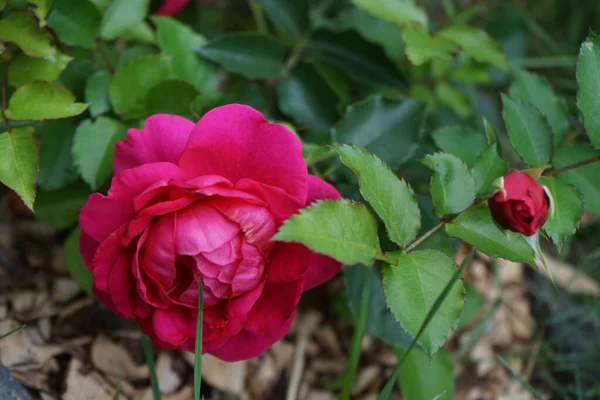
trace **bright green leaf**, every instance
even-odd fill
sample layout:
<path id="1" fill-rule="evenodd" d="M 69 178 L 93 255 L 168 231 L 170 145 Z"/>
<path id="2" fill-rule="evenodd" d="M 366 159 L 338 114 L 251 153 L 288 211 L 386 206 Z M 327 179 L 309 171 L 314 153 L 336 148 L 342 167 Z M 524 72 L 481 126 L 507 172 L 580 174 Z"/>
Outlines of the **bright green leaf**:
<path id="1" fill-rule="evenodd" d="M 300 211 L 300 214 L 294 215 L 282 225 L 272 240 L 301 243 L 315 251 L 332 257 L 345 264 L 358 264 L 371 265 L 375 257 L 380 251 L 379 239 L 377 233 L 377 221 L 364 205 L 346 200 L 338 200 L 334 201 L 319 201 Z"/>
<path id="2" fill-rule="evenodd" d="M 78 127 L 75 134 L 72 151 L 75 164 L 84 180 L 95 190 L 101 186 L 111 175 L 113 168 L 113 162 L 115 147 L 117 141 L 126 137 L 127 128 L 119 122 L 106 117 L 99 117 L 93 122 L 90 120 L 83 121 Z"/>
<path id="3" fill-rule="evenodd" d="M 472 204 L 475 199 L 476 193 L 475 183 L 465 163 L 455 156 L 447 153 L 436 153 L 425 157 L 422 161 L 423 164 L 435 172 L 431 182 L 431 192 L 436 215 L 441 217 L 458 213 L 464 210 Z"/>
<path id="4" fill-rule="evenodd" d="M 412 350 L 402 365 L 399 378 L 402 392 L 404 400 L 450 400 L 454 399 L 455 385 L 454 381 L 453 362 L 452 358 L 447 350 L 442 349 L 431 359 L 421 352 Z M 399 360 L 404 355 L 405 349 L 399 349 L 397 352 Z"/>
<path id="5" fill-rule="evenodd" d="M 421 65 L 428 61 L 435 59 L 452 60 L 452 53 L 458 48 L 455 44 L 439 36 L 431 36 L 428 32 L 425 26 L 409 24 L 403 30 L 403 39 L 406 44 L 406 54 L 413 65 Z"/>
<path id="6" fill-rule="evenodd" d="M 551 203 L 552 207 L 548 219 L 543 227 L 546 232 L 552 239 L 559 249 L 562 246 L 567 237 L 575 233 L 579 225 L 580 220 L 583 213 L 583 202 L 580 194 L 572 185 L 552 177 L 541 177 L 539 183 L 546 187 L 552 199 Z"/>
<path id="7" fill-rule="evenodd" d="M 466 294 L 464 311 L 461 316 L 459 322 L 459 328 L 465 327 L 470 324 L 478 315 L 482 309 L 483 305 L 483 300 L 481 296 L 475 287 L 471 284 L 465 282 L 465 292 Z"/>
<path id="8" fill-rule="evenodd" d="M 422 8 L 418 7 L 413 0 L 351 0 L 355 5 L 363 9 L 376 17 L 396 24 L 402 26 L 410 22 L 417 23 L 423 25 L 427 25 L 427 16 Z"/>
<path id="9" fill-rule="evenodd" d="M 83 259 L 79 250 L 79 238 L 82 231 L 78 228 L 72 231 L 66 241 L 64 250 L 65 256 L 65 262 L 67 269 L 72 277 L 87 294 L 93 297 L 92 286 L 93 288 L 93 275 L 89 268 L 84 264 Z"/>
<path id="10" fill-rule="evenodd" d="M 366 147 L 370 151 L 382 159 L 394 169 L 410 159 L 419 146 L 422 136 L 422 127 L 425 115 L 425 104 L 411 100 L 391 99 L 380 96 L 374 96 L 363 101 L 347 107 L 344 117 L 334 126 L 332 133 L 334 140 L 338 143 L 353 144 Z"/>
<path id="11" fill-rule="evenodd" d="M 477 194 L 478 196 L 486 194 L 489 192 L 492 185 L 495 180 L 507 174 L 509 169 L 508 163 L 499 157 L 496 144 L 492 144 L 483 152 L 479 156 L 472 165 L 471 173 L 475 181 Z"/>
<path id="12" fill-rule="evenodd" d="M 600 185 L 598 184 L 600 175 L 600 162 L 596 162 L 585 166 L 578 167 L 562 173 L 558 175 L 560 179 L 569 183 L 577 188 L 582 193 L 584 200 L 584 209 L 600 215 Z M 598 152 L 583 144 L 571 143 L 563 146 L 557 149 L 554 159 L 554 167 L 559 168 L 598 156 Z"/>
<path id="13" fill-rule="evenodd" d="M 5 42 L 13 42 L 22 49 L 25 54 L 34 57 L 43 57 L 52 60 L 56 52 L 50 43 L 49 37 L 41 31 L 35 16 L 26 12 L 14 11 L 9 13 L 6 17 L 0 20 L 0 41 Z"/>
<path id="14" fill-rule="evenodd" d="M 145 56 L 133 60 L 121 68 L 117 72 L 113 77 L 109 89 L 109 97 L 116 113 L 127 119 L 142 117 L 146 112 L 145 106 L 147 94 L 153 86 L 167 79 L 170 73 L 169 62 L 166 58 L 158 56 Z"/>
<path id="15" fill-rule="evenodd" d="M 62 42 L 74 46 L 78 46 L 92 49 L 96 47 L 96 37 L 99 31 L 101 15 L 97 8 L 88 0 L 56 0 L 51 13 L 48 19 L 48 25 L 56 31 Z"/>
<path id="16" fill-rule="evenodd" d="M 431 135 L 437 147 L 443 151 L 457 156 L 470 166 L 477 158 L 486 148 L 486 139 L 483 134 L 467 127 L 459 126 L 445 126 L 435 130 Z"/>
<path id="17" fill-rule="evenodd" d="M 75 103 L 75 99 L 72 93 L 64 87 L 51 83 L 38 81 L 34 81 L 19 88 L 15 91 L 10 99 L 6 115 L 9 119 L 16 120 L 40 120 L 66 118 L 80 114 L 87 109 L 87 104 L 83 103 Z"/>
<path id="18" fill-rule="evenodd" d="M 93 118 L 103 114 L 109 110 L 110 110 L 109 95 L 109 87 L 111 79 L 111 76 L 109 72 L 105 70 L 100 70 L 90 77 L 86 83 L 85 90 L 85 99 L 89 104 L 89 111 Z"/>
<path id="19" fill-rule="evenodd" d="M 41 125 L 37 133 L 40 140 L 40 164 L 38 178 L 38 183 L 41 188 L 45 190 L 57 190 L 77 179 L 77 172 L 73 165 L 73 161 L 71 151 L 75 127 L 72 121 L 67 119 L 46 122 Z"/>
<path id="20" fill-rule="evenodd" d="M 44 26 L 46 23 L 45 18 L 49 11 L 52 6 L 53 0 L 28 0 L 28 3 L 34 6 L 34 13 L 40 21 L 40 26 Z"/>
<path id="21" fill-rule="evenodd" d="M 352 169 L 359 179 L 361 193 L 364 199 L 368 201 L 383 221 L 390 239 L 401 246 L 405 246 L 413 240 L 420 228 L 420 212 L 412 188 L 404 181 L 399 179 L 385 163 L 378 158 L 370 154 L 363 148 L 345 145 L 336 149 L 345 165 Z"/>
<path id="22" fill-rule="evenodd" d="M 479 250 L 493 257 L 500 257 L 511 261 L 533 263 L 534 257 L 534 253 L 521 234 L 501 230 L 493 220 L 487 204 L 481 204 L 462 213 L 450 223 L 446 225 L 446 232 L 449 236 L 461 239 L 474 246 Z"/>
<path id="23" fill-rule="evenodd" d="M 503 71 L 508 71 L 508 66 L 505 55 L 496 43 L 482 30 L 466 25 L 453 25 L 440 31 L 438 35 L 454 43 L 462 48 L 467 55 L 480 62 L 487 63 L 497 67 Z"/>
<path id="24" fill-rule="evenodd" d="M 132 28 L 130 29 L 122 36 L 123 40 L 132 41 L 149 44 L 156 44 L 156 36 L 154 31 L 152 27 L 148 22 L 142 21 L 137 24 Z"/>
<path id="25" fill-rule="evenodd" d="M 140 45 L 132 46 L 125 50 L 124 52 L 120 53 L 116 65 L 117 70 L 134 60 L 141 57 L 153 55 L 158 55 L 157 49 L 153 46 L 145 45 Z M 170 66 L 173 67 L 173 65 Z"/>
<path id="26" fill-rule="evenodd" d="M 150 89 L 146 97 L 146 111 L 148 115 L 165 113 L 186 116 L 191 116 L 192 105 L 193 101 L 197 98 L 200 93 L 194 86 L 187 82 L 180 80 L 168 79 L 157 84 Z"/>
<path id="27" fill-rule="evenodd" d="M 253 0 L 257 3 L 262 6 L 274 24 L 288 31 L 292 36 L 297 37 L 301 36 L 309 29 L 310 25 L 308 16 L 309 6 L 309 1 L 303 1 L 295 2 L 287 0 Z"/>
<path id="28" fill-rule="evenodd" d="M 436 85 L 435 92 L 440 102 L 455 112 L 460 117 L 464 119 L 471 115 L 471 105 L 464 94 L 453 86 L 446 82 L 441 82 Z"/>
<path id="29" fill-rule="evenodd" d="M 14 128 L 11 132 L 0 133 L 0 181 L 13 190 L 20 196 L 29 209 L 33 210 L 36 189 L 35 184 L 38 167 L 38 150 L 35 141 L 33 128 L 30 127 Z"/>
<path id="30" fill-rule="evenodd" d="M 274 77 L 279 75 L 282 71 L 284 67 L 285 51 L 285 46 L 276 38 L 264 35 L 253 33 L 233 33 L 218 37 L 209 43 L 197 49 L 198 53 L 203 57 L 219 64 L 226 70 L 233 73 L 238 73 L 249 79 L 256 79 Z"/>
<path id="31" fill-rule="evenodd" d="M 519 100 L 514 100 L 505 95 L 502 95 L 503 107 L 503 115 L 511 141 L 516 151 L 529 166 L 537 167 L 545 165 L 549 162 L 552 151 L 552 134 L 546 118 L 534 107 Z"/>
<path id="32" fill-rule="evenodd" d="M 538 75 L 518 69 L 515 73 L 515 80 L 511 86 L 509 93 L 511 97 L 522 100 L 536 107 L 547 119 L 552 130 L 555 144 L 560 143 L 567 133 L 568 123 L 568 117 L 566 105 L 556 94 L 547 80 Z"/>
<path id="33" fill-rule="evenodd" d="M 452 278 L 456 270 L 456 265 L 453 260 L 443 253 L 435 250 L 422 250 L 409 253 L 397 252 L 387 254 L 398 261 L 398 265 L 387 265 L 382 268 L 384 290 L 388 306 L 401 324 L 413 337 L 417 334 L 428 313 L 446 285 Z M 457 326 L 459 317 L 463 309 L 464 299 L 464 288 L 460 280 L 453 287 L 420 337 L 418 342 L 430 357 L 434 355 Z"/>
<path id="34" fill-rule="evenodd" d="M 8 83 L 15 88 L 36 80 L 51 82 L 57 79 L 60 74 L 72 59 L 72 57 L 59 53 L 57 55 L 54 62 L 41 58 L 36 58 L 30 57 L 22 53 L 20 53 L 12 60 L 8 68 Z"/>
<path id="35" fill-rule="evenodd" d="M 103 39 L 108 40 L 113 40 L 126 33 L 135 26 L 144 20 L 149 10 L 149 0 L 114 0 L 105 12 L 104 12 L 100 27 L 100 34 Z"/>
<path id="36" fill-rule="evenodd" d="M 583 115 L 585 128 L 591 140 L 592 144 L 595 148 L 600 148 L 600 39 L 595 33 L 591 32 L 586 40 L 581 45 L 577 70 L 577 80 L 579 88 L 577 95 L 577 104 Z"/>
<path id="37" fill-rule="evenodd" d="M 89 187 L 80 180 L 58 190 L 52 191 L 39 190 L 35 206 L 36 217 L 41 220 L 54 226 L 59 229 L 65 229 L 70 228 L 77 224 L 80 211 L 86 202 L 91 193 Z"/>

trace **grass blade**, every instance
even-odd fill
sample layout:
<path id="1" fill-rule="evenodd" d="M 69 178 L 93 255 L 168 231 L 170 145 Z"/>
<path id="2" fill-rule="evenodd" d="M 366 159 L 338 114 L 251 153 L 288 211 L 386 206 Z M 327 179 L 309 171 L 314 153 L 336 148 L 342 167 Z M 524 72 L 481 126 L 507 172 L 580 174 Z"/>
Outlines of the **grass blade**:
<path id="1" fill-rule="evenodd" d="M 144 334 L 142 334 L 142 342 L 143 348 L 145 355 L 147 364 L 149 369 L 150 381 L 152 389 L 153 396 L 153 400 L 161 400 L 161 395 L 159 387 L 158 380 L 155 367 L 154 356 L 152 348 L 152 344 L 149 338 Z"/>
<path id="2" fill-rule="evenodd" d="M 445 299 L 456 281 L 460 278 L 465 267 L 470 261 L 474 255 L 475 249 L 473 248 L 461 264 L 436 300 L 431 309 L 428 313 L 417 334 L 414 338 L 409 347 L 399 362 L 392 375 L 387 382 L 377 400 L 388 400 L 394 385 L 399 376 L 401 367 L 404 362 L 416 344 L 418 340 Z"/>
<path id="3" fill-rule="evenodd" d="M 15 333 L 25 327 L 27 325 L 23 325 L 19 326 L 6 333 L 7 334 L 0 335 L 0 340 L 1 340 Z"/>
<path id="4" fill-rule="evenodd" d="M 510 366 L 508 362 L 501 357 L 495 354 L 495 359 L 506 368 L 511 375 L 520 382 L 524 389 L 526 389 L 535 399 L 539 400 L 543 400 L 543 398 L 527 381 Z"/>
<path id="5" fill-rule="evenodd" d="M 198 311 L 196 331 L 195 353 L 194 372 L 194 400 L 200 400 L 201 392 L 202 366 L 202 347 L 203 325 L 203 288 L 201 279 L 198 279 Z"/>
<path id="6" fill-rule="evenodd" d="M 120 396 L 122 381 L 123 378 L 122 378 L 118 381 L 115 393 L 113 397 L 113 400 L 119 400 Z"/>

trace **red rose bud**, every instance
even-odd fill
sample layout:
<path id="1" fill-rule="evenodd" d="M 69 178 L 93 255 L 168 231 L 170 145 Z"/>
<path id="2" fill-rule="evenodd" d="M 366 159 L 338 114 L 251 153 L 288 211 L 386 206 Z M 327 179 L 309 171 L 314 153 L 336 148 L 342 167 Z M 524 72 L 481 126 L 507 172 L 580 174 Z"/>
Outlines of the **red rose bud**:
<path id="1" fill-rule="evenodd" d="M 524 172 L 513 170 L 501 179 L 501 189 L 492 197 L 488 201 L 489 207 L 493 217 L 503 228 L 529 236 L 535 234 L 539 228 L 543 226 L 548 217 L 550 205 L 550 200 L 543 186 L 539 184 L 531 177 Z"/>

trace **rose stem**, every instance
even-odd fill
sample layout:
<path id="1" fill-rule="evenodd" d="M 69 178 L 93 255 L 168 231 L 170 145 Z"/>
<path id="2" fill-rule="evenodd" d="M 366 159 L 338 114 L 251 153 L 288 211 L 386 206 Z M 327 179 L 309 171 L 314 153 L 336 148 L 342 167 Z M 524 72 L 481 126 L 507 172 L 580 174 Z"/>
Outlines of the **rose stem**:
<path id="1" fill-rule="evenodd" d="M 566 166 L 555 170 L 550 171 L 547 173 L 543 175 L 547 176 L 551 176 L 576 168 L 600 161 L 600 155 L 599 155 L 586 160 L 585 160 L 572 164 Z"/>
<path id="2" fill-rule="evenodd" d="M 445 220 L 441 220 L 441 221 L 424 234 L 413 242 L 413 243 L 406 248 L 406 252 L 408 253 L 421 243 L 428 238 L 438 230 L 445 225 L 446 221 Z"/>

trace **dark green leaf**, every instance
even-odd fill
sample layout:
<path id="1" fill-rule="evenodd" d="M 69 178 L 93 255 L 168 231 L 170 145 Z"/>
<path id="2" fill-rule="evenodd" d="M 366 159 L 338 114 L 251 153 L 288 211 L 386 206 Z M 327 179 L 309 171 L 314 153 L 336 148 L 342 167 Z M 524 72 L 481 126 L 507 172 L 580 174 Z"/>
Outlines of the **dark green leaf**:
<path id="1" fill-rule="evenodd" d="M 446 231 L 449 236 L 456 237 L 474 246 L 479 250 L 493 257 L 500 257 L 511 261 L 533 263 L 534 257 L 533 251 L 521 234 L 508 231 L 502 231 L 493 220 L 487 204 L 482 204 L 478 206 L 473 207 L 461 214 L 450 223 L 446 225 Z"/>
<path id="2" fill-rule="evenodd" d="M 71 151 L 75 127 L 71 120 L 64 119 L 44 123 L 40 128 L 37 135 L 40 139 L 40 163 L 38 181 L 40 187 L 46 190 L 54 190 L 59 189 L 77 179 L 77 173 L 73 165 L 73 161 Z"/>
<path id="3" fill-rule="evenodd" d="M 114 0 L 103 15 L 100 27 L 100 34 L 103 39 L 108 40 L 113 40 L 123 35 L 139 23 L 143 21 L 147 14 L 149 9 L 149 0 Z"/>
<path id="4" fill-rule="evenodd" d="M 397 252 L 387 254 L 398 261 L 398 265 L 387 265 L 383 267 L 383 286 L 388 305 L 403 327 L 414 337 L 417 333 L 436 300 L 456 271 L 456 265 L 453 260 L 441 252 L 433 250 L 422 250 L 409 253 Z M 457 326 L 459 317 L 463 309 L 464 299 L 464 289 L 461 281 L 457 281 L 422 334 L 418 341 L 429 356 L 433 356 Z"/>
<path id="5" fill-rule="evenodd" d="M 406 53 L 410 61 L 415 65 L 421 65 L 428 61 L 435 59 L 452 60 L 452 53 L 458 48 L 455 44 L 441 37 L 428 35 L 427 27 L 420 25 L 407 25 L 403 31 L 403 38 L 406 44 Z"/>
<path id="6" fill-rule="evenodd" d="M 56 51 L 51 45 L 49 37 L 40 30 L 37 19 L 33 15 L 26 12 L 20 12 L 12 11 L 7 16 L 0 20 L 0 41 L 5 42 L 13 42 L 22 49 L 25 54 L 34 57 L 42 57 L 51 60 L 55 57 Z"/>
<path id="7" fill-rule="evenodd" d="M 583 204 L 580 193 L 574 187 L 567 183 L 551 177 L 541 177 L 539 183 L 546 187 L 552 199 L 550 214 L 543 228 L 552 239 L 555 244 L 560 248 L 568 236 L 574 234 L 578 227 L 583 211 Z"/>
<path id="8" fill-rule="evenodd" d="M 497 67 L 503 71 L 508 71 L 508 65 L 505 57 L 502 51 L 496 43 L 482 30 L 466 25 L 453 25 L 440 31 L 439 36 L 443 37 L 456 44 L 462 48 L 466 54 L 480 62 L 487 63 Z"/>
<path id="9" fill-rule="evenodd" d="M 111 79 L 111 76 L 109 72 L 105 70 L 100 70 L 90 77 L 87 82 L 85 88 L 85 99 L 89 104 L 89 111 L 93 118 L 105 113 L 110 110 L 109 97 L 109 87 Z"/>
<path id="10" fill-rule="evenodd" d="M 422 126 L 425 115 L 425 104 L 411 100 L 389 99 L 382 96 L 376 96 L 347 107 L 345 115 L 334 127 L 332 131 L 333 138 L 336 142 L 363 146 L 389 164 L 394 170 L 410 159 L 418 147 L 422 137 Z"/>
<path id="11" fill-rule="evenodd" d="M 552 134 L 546 118 L 534 107 L 519 100 L 514 100 L 505 95 L 502 95 L 503 107 L 503 115 L 511 141 L 516 151 L 527 164 L 533 167 L 545 166 L 549 161 L 552 151 Z"/>
<path id="12" fill-rule="evenodd" d="M 13 190 L 20 196 L 29 209 L 33 210 L 33 205 L 35 198 L 35 184 L 38 167 L 38 152 L 34 137 L 34 131 L 32 127 L 14 128 L 11 132 L 0 133 L 0 181 Z"/>
<path id="13" fill-rule="evenodd" d="M 351 0 L 354 4 L 375 16 L 382 19 L 396 24 L 402 26 L 410 22 L 417 23 L 423 25 L 427 25 L 427 16 L 424 10 L 417 6 L 413 0 Z"/>
<path id="14" fill-rule="evenodd" d="M 93 288 L 93 277 L 91 272 L 88 267 L 85 266 L 79 248 L 79 237 L 82 231 L 78 228 L 71 232 L 65 243 L 65 261 L 67 269 L 72 277 L 87 294 L 93 297 L 92 286 Z"/>
<path id="15" fill-rule="evenodd" d="M 170 73 L 169 62 L 166 58 L 158 56 L 145 56 L 136 59 L 130 62 L 117 71 L 113 77 L 109 89 L 109 97 L 116 113 L 127 119 L 142 117 L 146 112 L 145 104 L 148 93 L 153 86 L 167 79 Z"/>
<path id="16" fill-rule="evenodd" d="M 579 88 L 577 96 L 577 104 L 583 115 L 584 119 L 584 125 L 594 147 L 600 149 L 600 42 L 600 38 L 595 34 L 592 31 L 580 47 L 579 60 L 577 70 L 577 79 Z"/>
<path id="17" fill-rule="evenodd" d="M 475 183 L 466 165 L 460 159 L 453 155 L 445 153 L 436 153 L 426 157 L 422 161 L 423 164 L 435 172 L 431 182 L 431 192 L 436 215 L 440 217 L 458 213 L 464 210 L 472 204 L 475 199 L 476 193 Z"/>
<path id="18" fill-rule="evenodd" d="M 316 132 L 325 132 L 328 134 L 331 128 L 337 119 L 337 113 L 336 108 L 337 98 L 335 93 L 328 86 L 326 81 L 317 73 L 313 67 L 307 64 L 300 64 L 294 69 L 290 75 L 282 80 L 277 87 L 277 91 L 279 108 L 293 119 L 297 126 L 301 127 L 305 126 Z"/>
<path id="19" fill-rule="evenodd" d="M 335 92 L 339 100 L 338 105 L 345 106 L 350 102 L 351 96 L 351 90 L 350 83 L 344 74 L 337 69 L 325 63 L 314 63 L 313 66 L 325 81 L 330 88 Z"/>
<path id="20" fill-rule="evenodd" d="M 93 122 L 90 120 L 83 121 L 78 127 L 75 134 L 73 146 L 73 157 L 75 164 L 84 180 L 95 190 L 101 186 L 111 175 L 113 168 L 113 162 L 115 147 L 117 141 L 126 137 L 126 127 L 121 123 L 106 117 L 99 117 Z"/>
<path id="21" fill-rule="evenodd" d="M 471 115 L 471 104 L 464 94 L 453 86 L 446 82 L 441 82 L 436 85 L 435 92 L 438 98 L 441 103 L 455 112 L 460 117 L 464 119 Z"/>
<path id="22" fill-rule="evenodd" d="M 75 98 L 71 92 L 63 87 L 51 83 L 35 81 L 20 87 L 16 90 L 10 99 L 8 108 L 5 115 L 12 120 L 35 120 L 58 119 L 77 115 L 86 110 L 88 104 L 82 103 L 75 103 Z"/>
<path id="23" fill-rule="evenodd" d="M 499 157 L 496 144 L 492 144 L 476 159 L 471 170 L 471 173 L 475 181 L 477 194 L 479 196 L 486 194 L 489 192 L 492 185 L 495 180 L 507 174 L 509 169 L 508 163 Z"/>
<path id="24" fill-rule="evenodd" d="M 254 79 L 266 78 L 278 76 L 282 71 L 284 67 L 285 47 L 281 42 L 273 37 L 254 33 L 232 33 L 217 38 L 197 50 L 201 56 L 219 64 L 226 70 L 233 73 L 238 73 L 247 78 Z"/>
<path id="25" fill-rule="evenodd" d="M 152 87 L 149 91 L 146 98 L 146 111 L 148 115 L 164 113 L 185 116 L 191 116 L 192 105 L 193 101 L 197 98 L 200 93 L 195 87 L 186 81 L 170 79 L 161 82 Z"/>
<path id="26" fill-rule="evenodd" d="M 461 126 L 444 126 L 436 130 L 432 133 L 432 137 L 437 147 L 443 151 L 457 156 L 470 166 L 473 163 L 486 148 L 486 140 L 483 134 L 479 132 L 469 128 Z"/>
<path id="27" fill-rule="evenodd" d="M 345 264 L 358 264 L 371 265 L 375 257 L 380 251 L 379 239 L 377 235 L 377 221 L 364 205 L 346 200 L 338 200 L 334 201 L 319 201 L 302 210 L 285 222 L 273 239 L 277 241 L 294 242 L 302 243 L 314 251 L 330 256 Z"/>
<path id="28" fill-rule="evenodd" d="M 418 351 L 411 351 L 402 365 L 399 378 L 401 385 L 402 393 L 405 400 L 450 400 L 454 399 L 455 385 L 454 381 L 453 362 L 449 353 L 442 348 L 431 360 L 427 355 Z M 398 349 L 398 358 L 402 358 L 407 349 Z"/>
<path id="29" fill-rule="evenodd" d="M 309 26 L 308 10 L 309 2 L 305 1 L 294 2 L 287 0 L 254 0 L 263 7 L 274 24 L 286 30 L 293 36 L 298 37 L 303 35 L 308 30 Z"/>
<path id="30" fill-rule="evenodd" d="M 96 38 L 100 27 L 101 15 L 97 8 L 88 0 L 56 0 L 51 13 L 48 19 L 48 25 L 56 31 L 61 41 L 69 45 L 75 46 L 79 46 L 92 49 L 96 47 Z"/>
<path id="31" fill-rule="evenodd" d="M 158 53 L 154 46 L 144 45 L 138 45 L 136 46 L 128 47 L 130 48 L 119 54 L 118 61 L 115 68 L 119 69 L 134 60 L 138 58 L 146 56 L 157 55 Z"/>
<path id="32" fill-rule="evenodd" d="M 57 79 L 62 71 L 73 58 L 59 53 L 55 57 L 54 62 L 41 58 L 37 58 L 29 57 L 24 54 L 18 54 L 11 62 L 8 69 L 8 83 L 15 88 L 36 80 L 51 82 Z"/>
<path id="33" fill-rule="evenodd" d="M 48 191 L 40 190 L 37 197 L 35 207 L 36 217 L 43 221 L 52 225 L 59 229 L 63 229 L 70 228 L 77 224 L 80 211 L 91 193 L 89 187 L 80 180 L 58 190 L 52 191 Z"/>
<path id="34" fill-rule="evenodd" d="M 352 169 L 359 179 L 361 193 L 364 199 L 368 201 L 383 221 L 390 239 L 401 246 L 405 246 L 413 240 L 419 230 L 420 222 L 420 212 L 412 188 L 404 181 L 399 179 L 384 162 L 369 153 L 363 148 L 344 145 L 336 149 L 345 165 Z"/>

